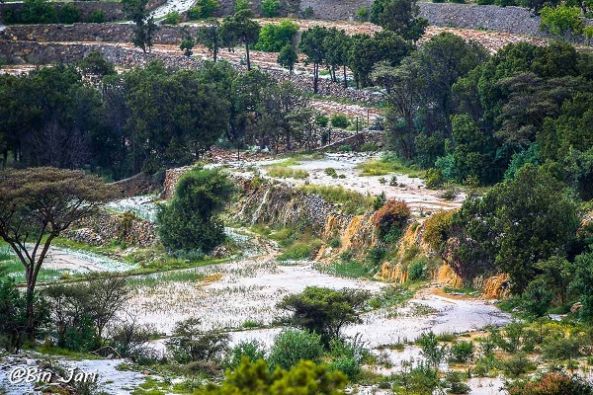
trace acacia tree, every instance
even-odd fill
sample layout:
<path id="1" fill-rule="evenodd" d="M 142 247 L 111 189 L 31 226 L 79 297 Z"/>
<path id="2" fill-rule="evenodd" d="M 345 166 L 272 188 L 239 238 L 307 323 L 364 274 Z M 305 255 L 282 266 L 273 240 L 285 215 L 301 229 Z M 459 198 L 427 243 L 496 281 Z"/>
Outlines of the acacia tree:
<path id="1" fill-rule="evenodd" d="M 5 170 L 0 173 L 0 236 L 12 249 L 24 267 L 27 286 L 26 294 L 27 302 L 27 321 L 26 332 L 31 339 L 34 335 L 34 294 L 37 278 L 52 241 L 75 222 L 94 213 L 98 207 L 112 196 L 112 189 L 97 177 L 85 175 L 82 171 L 76 171 L 44 167 L 21 170 Z"/>
<path id="2" fill-rule="evenodd" d="M 260 29 L 259 23 L 251 19 L 253 16 L 252 10 L 240 10 L 233 15 L 225 18 L 222 25 L 223 33 L 226 42 L 230 44 L 240 43 L 245 46 L 246 55 L 247 69 L 251 71 L 250 55 L 249 51 L 250 45 L 254 45 L 258 41 Z"/>
<path id="3" fill-rule="evenodd" d="M 135 24 L 133 41 L 134 45 L 141 48 L 145 53 L 151 49 L 153 42 L 154 35 L 158 27 L 157 26 L 154 21 L 154 17 L 150 16 L 146 7 L 148 0 L 123 0 L 123 4 L 124 10 L 128 18 L 130 18 Z"/>
<path id="4" fill-rule="evenodd" d="M 287 296 L 278 304 L 278 308 L 292 312 L 291 320 L 293 325 L 308 330 L 318 333 L 326 344 L 331 340 L 340 337 L 342 328 L 347 325 L 361 322 L 360 315 L 370 295 L 368 291 L 353 289 L 334 290 L 320 287 L 308 287 L 301 293 Z"/>

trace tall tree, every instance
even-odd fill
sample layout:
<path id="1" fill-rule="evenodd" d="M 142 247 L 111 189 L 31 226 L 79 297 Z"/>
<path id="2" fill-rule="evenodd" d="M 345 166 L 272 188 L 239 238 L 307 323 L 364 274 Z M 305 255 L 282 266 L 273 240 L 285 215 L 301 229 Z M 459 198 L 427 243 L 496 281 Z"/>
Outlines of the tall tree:
<path id="1" fill-rule="evenodd" d="M 34 293 L 39 272 L 45 260 L 52 241 L 75 222 L 90 215 L 111 196 L 112 190 L 97 177 L 84 175 L 84 172 L 40 167 L 21 170 L 6 170 L 0 173 L 0 236 L 12 249 L 25 269 L 28 325 L 27 332 L 30 337 L 34 337 Z"/>
<path id="2" fill-rule="evenodd" d="M 215 62 L 217 61 L 218 53 L 223 44 L 223 37 L 221 27 L 217 20 L 212 20 L 207 26 L 199 27 L 197 34 L 197 42 L 205 46 L 209 51 L 212 55 L 213 61 Z"/>
<path id="3" fill-rule="evenodd" d="M 346 70 L 349 59 L 349 52 L 351 44 L 350 36 L 347 35 L 344 30 L 339 30 L 335 28 L 331 28 L 324 40 L 323 44 L 326 50 L 326 62 L 331 71 L 334 82 L 337 82 L 336 71 L 339 67 L 343 67 L 343 84 L 344 88 L 347 88 L 347 75 Z"/>
<path id="4" fill-rule="evenodd" d="M 246 56 L 247 69 L 251 70 L 250 54 L 249 52 L 250 46 L 254 45 L 258 40 L 260 29 L 260 24 L 252 19 L 253 15 L 252 10 L 240 10 L 233 15 L 225 18 L 222 25 L 223 33 L 223 37 L 227 37 L 227 42 L 234 42 L 243 44 L 245 48 Z"/>
<path id="5" fill-rule="evenodd" d="M 155 33 L 158 28 L 154 21 L 154 17 L 149 16 L 149 12 L 146 7 L 148 0 L 122 0 L 124 11 L 126 14 L 135 24 L 133 41 L 134 45 L 142 49 L 144 53 L 151 50 Z"/>
<path id="6" fill-rule="evenodd" d="M 380 25 L 385 29 L 393 32 L 408 40 L 417 41 L 423 35 L 428 23 L 426 19 L 419 17 L 419 9 L 416 0 L 375 0 L 372 5 L 371 10 L 371 22 Z"/>
<path id="7" fill-rule="evenodd" d="M 300 50 L 307 56 L 307 62 L 313 64 L 313 87 L 314 93 L 318 93 L 319 66 L 323 63 L 326 57 L 326 49 L 324 45 L 324 40 L 328 33 L 328 29 L 320 26 L 315 26 L 303 32 L 299 46 Z"/>

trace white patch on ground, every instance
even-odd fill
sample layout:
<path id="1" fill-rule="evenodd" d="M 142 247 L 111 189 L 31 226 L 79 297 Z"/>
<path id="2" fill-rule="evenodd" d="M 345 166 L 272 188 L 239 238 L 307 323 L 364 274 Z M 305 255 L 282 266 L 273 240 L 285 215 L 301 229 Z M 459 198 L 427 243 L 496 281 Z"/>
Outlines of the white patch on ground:
<path id="1" fill-rule="evenodd" d="M 415 214 L 425 213 L 456 208 L 460 207 L 466 196 L 462 191 L 451 201 L 440 197 L 443 191 L 427 189 L 423 180 L 419 178 L 397 173 L 381 176 L 362 176 L 357 166 L 367 161 L 380 158 L 378 154 L 356 153 L 338 153 L 334 154 L 326 153 L 323 159 L 302 160 L 298 165 L 290 166 L 291 169 L 308 171 L 309 175 L 306 179 L 275 178 L 268 175 L 269 166 L 282 161 L 281 160 L 243 161 L 231 161 L 226 163 L 240 175 L 247 176 L 244 170 L 254 167 L 260 171 L 263 176 L 274 179 L 284 184 L 297 187 L 307 184 L 338 186 L 364 194 L 377 195 L 385 193 L 386 197 L 405 201 Z M 339 176 L 343 174 L 344 178 L 333 178 L 325 173 L 326 168 L 334 168 Z M 393 175 L 397 181 L 396 185 L 389 185 Z"/>
<path id="2" fill-rule="evenodd" d="M 44 269 L 51 269 L 63 271 L 72 274 L 80 274 L 94 272 L 122 272 L 134 269 L 136 265 L 122 262 L 100 255 L 88 252 L 59 247 L 51 246 L 43 265 Z"/>
<path id="3" fill-rule="evenodd" d="M 158 20 L 165 17 L 168 13 L 172 12 L 176 12 L 181 13 L 190 9 L 194 4 L 196 0 L 168 0 L 163 6 L 159 7 L 153 11 L 150 15 L 151 16 Z"/>
<path id="4" fill-rule="evenodd" d="M 157 206 L 155 202 L 158 198 L 154 195 L 144 195 L 138 196 L 130 197 L 113 201 L 105 205 L 106 208 L 119 213 L 130 212 L 142 219 L 152 222 L 156 222 Z"/>

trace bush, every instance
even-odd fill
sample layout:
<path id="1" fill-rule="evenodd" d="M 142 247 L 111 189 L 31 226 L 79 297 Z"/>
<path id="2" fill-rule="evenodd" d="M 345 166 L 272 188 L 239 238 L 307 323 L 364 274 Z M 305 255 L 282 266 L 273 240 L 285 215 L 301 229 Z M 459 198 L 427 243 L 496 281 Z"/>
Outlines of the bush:
<path id="1" fill-rule="evenodd" d="M 105 14 L 102 10 L 95 10 L 90 13 L 90 14 L 87 19 L 88 24 L 89 23 L 104 23 L 106 19 Z"/>
<path id="2" fill-rule="evenodd" d="M 424 224 L 423 240 L 433 251 L 438 252 L 442 251 L 449 237 L 450 232 L 455 211 L 440 211 L 427 218 Z"/>
<path id="3" fill-rule="evenodd" d="M 579 34 L 583 32 L 584 23 L 581 17 L 581 13 L 580 8 L 561 5 L 554 8 L 547 6 L 542 9 L 541 14 L 541 29 L 556 35 L 565 35 L 566 33 Z"/>
<path id="4" fill-rule="evenodd" d="M 221 333 L 209 332 L 205 333 L 200 331 L 200 320 L 191 318 L 177 323 L 173 332 L 172 337 L 168 339 L 166 345 L 174 360 L 180 363 L 200 362 L 205 361 L 219 362 L 222 357 L 228 348 L 229 335 L 225 333 Z"/>
<path id="5" fill-rule="evenodd" d="M 408 281 L 416 281 L 423 280 L 427 279 L 428 273 L 427 263 L 426 260 L 421 258 L 422 259 L 416 259 L 409 264 L 408 269 Z"/>
<path id="6" fill-rule="evenodd" d="M 535 370 L 536 367 L 534 363 L 529 360 L 526 355 L 522 353 L 519 353 L 514 355 L 508 360 L 502 363 L 503 370 L 505 374 L 511 377 L 517 377 L 524 374 L 529 372 Z"/>
<path id="7" fill-rule="evenodd" d="M 432 394 L 438 387 L 440 383 L 437 370 L 430 367 L 424 364 L 420 364 L 420 365 L 409 370 L 401 373 L 394 376 L 393 392 L 397 394 L 418 394 L 427 395 Z"/>
<path id="8" fill-rule="evenodd" d="M 308 259 L 313 258 L 313 254 L 317 251 L 322 244 L 321 240 L 316 239 L 311 241 L 296 242 L 287 248 L 283 253 L 279 255 L 277 259 L 280 261 L 291 260 L 297 260 Z"/>
<path id="9" fill-rule="evenodd" d="M 375 212 L 373 216 L 373 222 L 378 232 L 379 237 L 386 242 L 395 242 L 401 235 L 411 215 L 411 211 L 404 201 L 394 200 L 393 199 L 388 201 L 385 205 Z"/>
<path id="10" fill-rule="evenodd" d="M 168 13 L 167 13 L 164 18 L 162 23 L 164 24 L 171 25 L 176 25 L 180 23 L 181 21 L 181 15 L 176 11 L 172 11 Z"/>
<path id="11" fill-rule="evenodd" d="M 555 337 L 549 336 L 544 339 L 542 346 L 542 352 L 545 358 L 552 359 L 573 359 L 581 356 L 581 346 L 585 343 L 584 339 L 580 338 L 577 336 L 567 336 Z"/>
<path id="12" fill-rule="evenodd" d="M 593 395 L 593 385 L 585 380 L 578 376 L 569 376 L 563 373 L 555 372 L 548 372 L 541 377 L 537 377 L 530 381 L 516 381 L 507 383 L 505 387 L 509 395 L 563 395 L 567 394 L 582 395 Z"/>
<path id="13" fill-rule="evenodd" d="M 65 3 L 62 7 L 59 12 L 59 22 L 66 24 L 72 24 L 78 22 L 80 22 L 81 18 L 80 11 L 76 6 L 70 3 Z"/>
<path id="14" fill-rule="evenodd" d="M 219 9 L 220 5 L 219 0 L 198 0 L 195 4 L 188 12 L 188 18 L 191 20 L 202 19 L 206 19 L 214 16 L 215 12 Z"/>
<path id="15" fill-rule="evenodd" d="M 333 114 L 331 118 L 331 125 L 336 128 L 346 129 L 350 124 L 350 122 L 348 118 L 345 114 Z"/>
<path id="16" fill-rule="evenodd" d="M 328 168 L 324 169 L 324 173 L 329 176 L 333 178 L 337 178 L 338 176 L 338 175 L 335 169 L 330 167 L 331 168 Z"/>
<path id="17" fill-rule="evenodd" d="M 300 360 L 308 360 L 318 362 L 323 354 L 323 347 L 321 342 L 321 338 L 318 334 L 300 330 L 294 330 L 290 329 L 284 331 L 275 338 L 274 344 L 270 351 L 269 362 L 272 367 L 280 367 L 284 369 L 289 369 L 297 364 Z"/>
<path id="18" fill-rule="evenodd" d="M 442 171 L 439 169 L 431 168 L 426 171 L 425 178 L 425 184 L 427 188 L 432 189 L 436 189 L 441 187 L 445 181 Z"/>
<path id="19" fill-rule="evenodd" d="M 267 17 L 274 17 L 279 15 L 280 5 L 280 4 L 279 0 L 262 0 L 261 4 L 261 8 L 262 16 Z"/>
<path id="20" fill-rule="evenodd" d="M 211 169 L 195 169 L 182 177 L 176 189 L 175 196 L 169 204 L 161 205 L 158 210 L 157 219 L 159 236 L 164 246 L 171 253 L 178 251 L 191 251 L 200 250 L 206 254 L 225 240 L 223 225 L 216 217 L 231 196 L 233 187 L 226 175 L 219 170 Z"/>
<path id="21" fill-rule="evenodd" d="M 449 361 L 459 363 L 465 363 L 473 357 L 474 349 L 473 343 L 470 341 L 462 341 L 454 343 L 451 347 Z"/>
<path id="22" fill-rule="evenodd" d="M 387 251 L 384 247 L 380 246 L 374 246 L 368 250 L 367 256 L 367 260 L 372 264 L 377 267 L 382 261 L 385 257 L 387 253 Z"/>
<path id="23" fill-rule="evenodd" d="M 527 313 L 536 317 L 541 317 L 545 315 L 550 307 L 555 295 L 549 288 L 545 280 L 541 278 L 539 278 L 529 283 L 522 296 L 522 300 L 521 305 Z"/>
<path id="24" fill-rule="evenodd" d="M 111 332 L 110 343 L 118 352 L 123 357 L 128 357 L 135 361 L 137 356 L 143 352 L 143 346 L 149 341 L 158 335 L 154 329 L 146 325 L 141 325 L 134 322 L 128 322 L 114 328 Z"/>
<path id="25" fill-rule="evenodd" d="M 264 345 L 255 340 L 249 341 L 243 341 L 238 344 L 231 349 L 230 355 L 226 364 L 229 368 L 233 369 L 239 366 L 240 364 L 245 358 L 252 362 L 254 362 L 260 359 L 264 359 L 265 355 L 265 350 Z"/>
<path id="26" fill-rule="evenodd" d="M 370 15 L 369 8 L 365 6 L 362 6 L 358 8 L 356 14 L 356 19 L 359 21 L 365 22 L 368 21 Z"/>
<path id="27" fill-rule="evenodd" d="M 54 335 L 57 340 L 59 347 L 77 351 L 93 351 L 102 346 L 104 330 L 114 319 L 128 299 L 128 291 L 125 279 L 113 278 L 97 278 L 84 283 L 72 285 L 56 285 L 46 288 L 43 292 L 50 304 Z"/>
<path id="28" fill-rule="evenodd" d="M 263 26 L 260 32 L 258 41 L 255 46 L 255 49 L 270 52 L 278 52 L 287 45 L 291 45 L 294 38 L 298 30 L 298 26 L 295 22 L 288 20 L 284 20 L 277 24 L 268 24 Z"/>
<path id="29" fill-rule="evenodd" d="M 27 316 L 26 312 L 27 308 L 26 297 L 17 288 L 13 280 L 9 278 L 2 278 L 0 281 L 0 346 L 9 352 L 14 353 L 19 351 L 26 340 Z M 42 328 L 48 323 L 49 313 L 44 299 L 36 296 L 34 304 L 34 327 L 37 331 Z M 0 275 L 5 276 L 1 272 Z"/>
<path id="30" fill-rule="evenodd" d="M 345 376 L 339 372 L 333 372 L 323 365 L 318 365 L 310 361 L 301 361 L 288 371 L 280 369 L 274 371 L 270 369 L 264 360 L 252 362 L 245 358 L 234 371 L 227 371 L 225 378 L 220 386 L 209 385 L 206 389 L 197 391 L 197 395 L 227 395 L 250 394 L 278 394 L 283 393 L 306 394 L 335 395 L 342 394 L 347 381 Z"/>

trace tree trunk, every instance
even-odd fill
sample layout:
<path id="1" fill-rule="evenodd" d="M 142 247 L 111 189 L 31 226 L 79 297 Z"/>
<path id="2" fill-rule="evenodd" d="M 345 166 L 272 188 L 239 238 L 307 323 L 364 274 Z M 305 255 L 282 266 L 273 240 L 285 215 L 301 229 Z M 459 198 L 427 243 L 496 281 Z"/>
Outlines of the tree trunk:
<path id="1" fill-rule="evenodd" d="M 250 58 L 249 49 L 249 45 L 246 41 L 245 45 L 246 51 L 246 56 L 247 68 L 249 72 L 251 69 Z"/>
<path id="2" fill-rule="evenodd" d="M 318 69 L 319 65 L 316 63 L 314 63 L 314 93 L 318 93 Z"/>
<path id="3" fill-rule="evenodd" d="M 347 80 L 347 78 L 346 65 L 343 65 L 343 85 L 345 89 L 348 87 Z"/>

